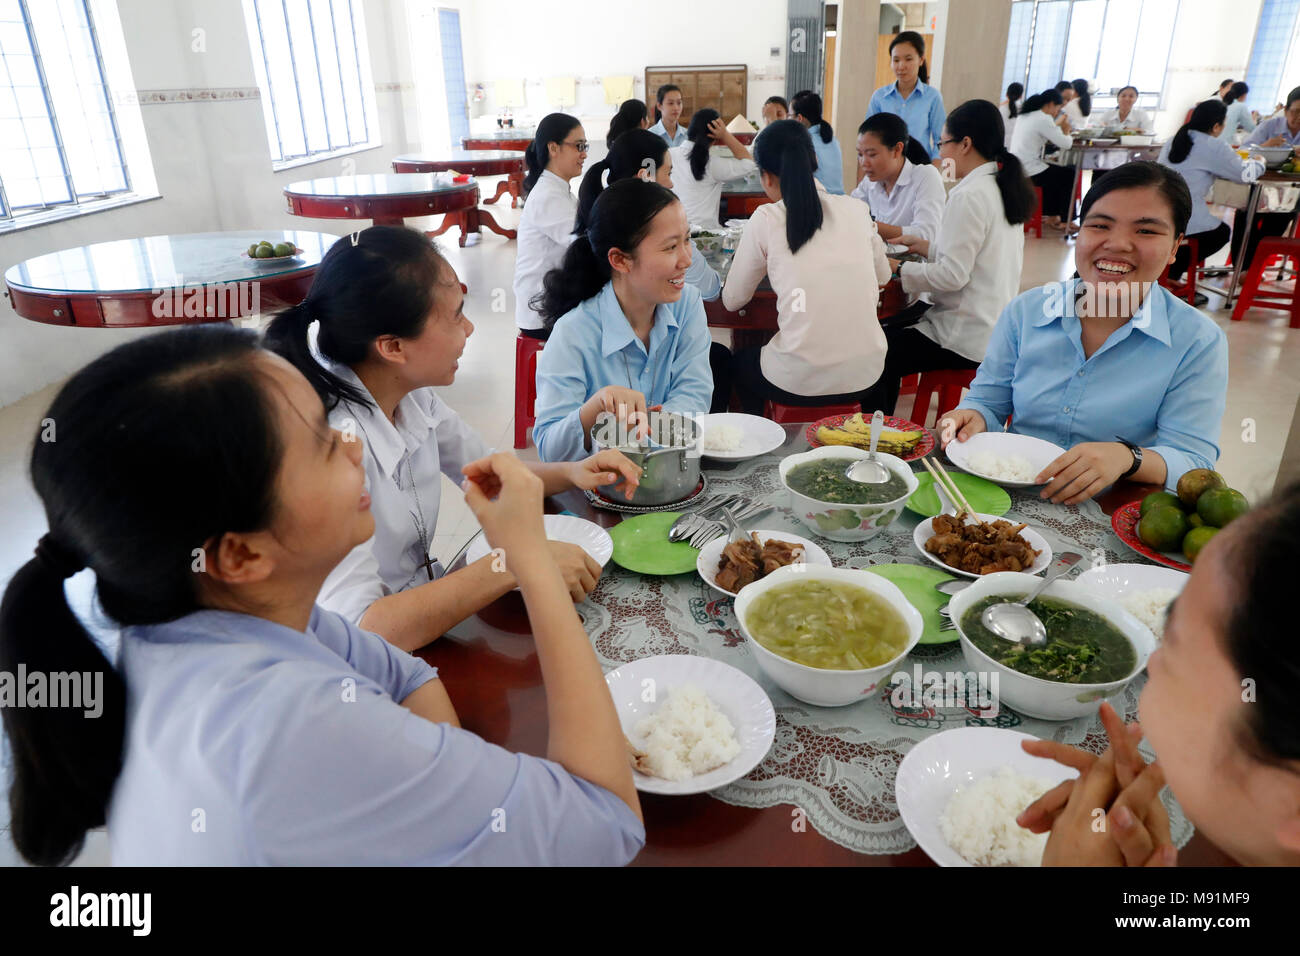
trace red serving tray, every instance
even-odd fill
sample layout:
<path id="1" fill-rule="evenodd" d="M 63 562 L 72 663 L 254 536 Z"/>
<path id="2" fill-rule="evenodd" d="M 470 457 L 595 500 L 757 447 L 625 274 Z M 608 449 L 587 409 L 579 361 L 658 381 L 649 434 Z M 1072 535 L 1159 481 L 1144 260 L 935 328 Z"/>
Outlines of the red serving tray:
<path id="1" fill-rule="evenodd" d="M 884 427 L 901 431 L 912 431 L 919 430 L 923 432 L 922 437 L 913 450 L 905 456 L 901 456 L 901 460 L 910 462 L 923 457 L 934 449 L 936 443 L 933 434 L 923 426 L 901 418 L 890 416 L 884 416 Z M 805 431 L 805 437 L 809 445 L 814 448 L 824 445 L 815 437 L 820 426 L 839 427 L 852 415 L 833 415 L 821 419 L 808 425 Z"/>
<path id="2" fill-rule="evenodd" d="M 1140 517 L 1140 502 L 1133 501 L 1112 512 L 1111 521 L 1112 527 L 1120 540 L 1143 556 L 1160 564 L 1189 573 L 1192 569 L 1191 564 L 1172 557 L 1170 553 L 1156 551 L 1143 543 L 1138 536 L 1137 527 Z"/>

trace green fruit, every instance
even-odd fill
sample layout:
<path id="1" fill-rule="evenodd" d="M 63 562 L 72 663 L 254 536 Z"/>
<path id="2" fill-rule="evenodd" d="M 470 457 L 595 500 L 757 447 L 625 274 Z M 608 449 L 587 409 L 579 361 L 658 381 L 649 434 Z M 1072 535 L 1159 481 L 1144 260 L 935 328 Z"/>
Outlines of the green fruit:
<path id="1" fill-rule="evenodd" d="M 1165 552 L 1176 551 L 1188 532 L 1189 528 L 1187 516 L 1180 510 L 1172 507 L 1159 507 L 1153 509 L 1141 518 L 1137 526 L 1138 537 L 1145 544 L 1155 550 Z"/>
<path id="2" fill-rule="evenodd" d="M 1181 508 L 1180 500 L 1176 494 L 1166 491 L 1160 491 L 1147 495 L 1140 504 L 1140 516 L 1145 516 L 1152 508 L 1161 506 Z"/>
<path id="3" fill-rule="evenodd" d="M 251 258 L 256 256 L 256 252 L 258 248 L 258 243 L 253 243 L 248 247 L 247 254 Z"/>
<path id="4" fill-rule="evenodd" d="M 263 245 L 258 247 L 255 253 L 255 257 L 265 259 L 274 257 L 274 251 L 273 247 Z"/>
<path id="5" fill-rule="evenodd" d="M 1226 488 L 1226 482 L 1220 474 L 1209 469 L 1192 469 L 1181 476 L 1177 484 L 1177 490 L 1178 496 L 1184 506 L 1189 510 L 1194 509 L 1201 494 L 1212 488 Z"/>
<path id="6" fill-rule="evenodd" d="M 1183 540 L 1182 549 L 1189 563 L 1194 564 L 1199 554 L 1206 544 L 1220 530 L 1213 527 L 1201 527 L 1190 530 Z"/>
<path id="7" fill-rule="evenodd" d="M 1250 506 L 1244 495 L 1237 491 L 1229 488 L 1212 488 L 1202 494 L 1197 503 L 1197 513 L 1206 525 L 1216 528 L 1222 528 L 1248 511 Z"/>
<path id="8" fill-rule="evenodd" d="M 293 255 L 295 252 L 295 248 L 291 243 L 283 242 L 275 245 L 273 249 L 276 257 L 284 257 Z"/>
<path id="9" fill-rule="evenodd" d="M 1189 527 L 1194 528 L 1202 527 L 1206 524 L 1199 514 L 1193 513 L 1188 516 Z"/>

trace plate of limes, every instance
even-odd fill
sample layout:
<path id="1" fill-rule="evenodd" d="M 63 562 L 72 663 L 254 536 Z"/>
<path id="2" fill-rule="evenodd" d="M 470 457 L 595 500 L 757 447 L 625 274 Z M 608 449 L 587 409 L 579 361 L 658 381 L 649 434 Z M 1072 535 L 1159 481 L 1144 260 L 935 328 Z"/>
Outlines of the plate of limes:
<path id="1" fill-rule="evenodd" d="M 275 243 L 265 240 L 251 244 L 241 255 L 245 258 L 252 260 L 259 264 L 266 263 L 276 263 L 291 259 L 301 254 L 304 250 L 291 243 L 283 241 Z"/>

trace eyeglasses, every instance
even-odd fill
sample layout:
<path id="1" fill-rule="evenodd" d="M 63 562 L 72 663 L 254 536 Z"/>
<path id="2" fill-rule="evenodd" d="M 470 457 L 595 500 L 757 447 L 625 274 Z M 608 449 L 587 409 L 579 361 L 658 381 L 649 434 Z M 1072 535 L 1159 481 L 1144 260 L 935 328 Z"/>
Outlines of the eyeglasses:
<path id="1" fill-rule="evenodd" d="M 937 145 L 940 146 L 948 144 L 958 143 L 961 141 L 954 139 L 948 138 L 950 139 L 941 139 Z"/>
<path id="2" fill-rule="evenodd" d="M 584 153 L 589 151 L 589 142 L 585 140 L 580 140 L 573 142 L 563 142 L 562 145 L 573 146 L 579 153 Z"/>

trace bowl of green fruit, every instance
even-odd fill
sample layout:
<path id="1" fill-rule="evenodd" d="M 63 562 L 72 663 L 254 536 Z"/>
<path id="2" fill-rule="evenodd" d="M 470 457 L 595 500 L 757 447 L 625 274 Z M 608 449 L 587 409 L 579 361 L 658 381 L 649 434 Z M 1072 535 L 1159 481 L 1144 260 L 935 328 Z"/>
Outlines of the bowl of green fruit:
<path id="1" fill-rule="evenodd" d="M 1250 504 L 1242 493 L 1228 487 L 1222 475 L 1209 469 L 1192 469 L 1180 478 L 1175 492 L 1165 491 L 1154 492 L 1138 502 L 1130 502 L 1112 513 L 1112 527 L 1123 542 L 1153 561 L 1188 572 L 1206 543 L 1220 530 L 1249 510 Z"/>
<path id="2" fill-rule="evenodd" d="M 252 260 L 257 264 L 266 264 L 279 263 L 294 258 L 302 253 L 302 249 L 291 243 L 283 241 L 273 243 L 267 240 L 263 240 L 252 244 L 240 255 L 245 258 Z"/>

